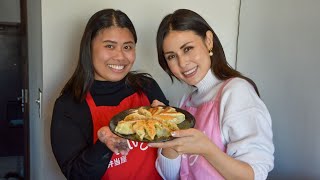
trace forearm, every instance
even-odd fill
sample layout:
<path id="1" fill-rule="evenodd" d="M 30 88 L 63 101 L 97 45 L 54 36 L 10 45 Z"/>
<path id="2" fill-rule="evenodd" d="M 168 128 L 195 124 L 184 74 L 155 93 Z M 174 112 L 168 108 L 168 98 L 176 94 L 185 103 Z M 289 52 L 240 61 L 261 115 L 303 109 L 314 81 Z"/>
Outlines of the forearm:
<path id="1" fill-rule="evenodd" d="M 92 144 L 85 139 L 87 139 L 85 134 L 82 134 L 72 128 L 64 128 L 68 126 L 56 126 L 57 124 L 53 122 L 51 129 L 51 144 L 54 155 L 64 175 L 69 179 L 89 179 L 87 178 L 96 179 L 92 176 L 100 176 L 101 177 L 107 168 L 109 162 L 112 155 L 112 153 L 102 142 L 98 141 L 94 144 Z M 73 136 L 73 134 L 78 134 L 80 135 Z"/>
<path id="2" fill-rule="evenodd" d="M 229 156 L 225 153 L 220 150 L 217 146 L 211 143 L 207 147 L 202 155 L 225 179 L 235 179 L 239 180 L 243 179 L 248 180 L 254 179 L 254 172 L 250 165 L 244 162 L 235 159 Z"/>
<path id="3" fill-rule="evenodd" d="M 74 157 L 69 160 L 62 162 L 59 163 L 64 174 L 68 179 L 101 179 L 101 178 L 107 169 L 108 165 L 109 162 L 113 154 L 110 150 L 105 150 L 104 144 L 96 144 L 93 146 L 85 149 L 80 153 Z"/>
<path id="4" fill-rule="evenodd" d="M 57 100 L 54 107 L 50 130 L 51 145 L 53 153 L 62 172 L 69 179 L 100 179 L 106 170 L 111 157 L 113 153 L 102 143 L 98 141 L 93 143 L 93 125 L 89 108 L 86 104 L 78 104 L 74 103 L 71 97 L 65 96 Z"/>

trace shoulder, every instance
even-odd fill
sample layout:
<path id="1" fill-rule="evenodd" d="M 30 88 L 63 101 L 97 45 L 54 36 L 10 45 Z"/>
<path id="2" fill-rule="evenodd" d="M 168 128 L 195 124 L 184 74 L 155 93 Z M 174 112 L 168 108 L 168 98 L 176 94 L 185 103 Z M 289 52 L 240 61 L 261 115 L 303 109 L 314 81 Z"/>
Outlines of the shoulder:
<path id="1" fill-rule="evenodd" d="M 232 78 L 228 83 L 227 85 L 226 83 L 225 89 L 230 90 L 236 91 L 237 90 L 249 91 L 253 90 L 254 92 L 254 89 L 252 85 L 246 80 L 241 78 Z"/>
<path id="2" fill-rule="evenodd" d="M 221 96 L 221 104 L 225 120 L 229 118 L 227 117 L 237 117 L 239 118 L 241 114 L 246 114 L 246 117 L 248 114 L 252 114 L 255 116 L 258 114 L 262 114 L 268 119 L 270 119 L 268 110 L 266 106 L 259 96 L 257 94 L 253 87 L 250 83 L 243 79 L 239 78 L 233 78 L 225 87 Z"/>
<path id="3" fill-rule="evenodd" d="M 55 132 L 56 131 L 61 131 L 62 127 L 68 131 L 70 131 L 70 127 L 83 129 L 82 130 L 89 133 L 89 132 L 88 128 L 92 127 L 92 123 L 91 114 L 89 107 L 86 101 L 82 101 L 84 102 L 78 103 L 73 100 L 73 97 L 67 94 L 64 94 L 57 98 L 53 109 L 51 125 L 51 130 Z"/>
<path id="4" fill-rule="evenodd" d="M 222 92 L 221 97 L 221 105 L 226 107 L 225 108 L 226 112 L 229 112 L 242 111 L 246 109 L 250 109 L 254 107 L 257 107 L 265 109 L 264 104 L 254 89 L 254 87 L 247 81 L 243 79 L 239 78 L 232 78 L 225 86 Z"/>
<path id="5" fill-rule="evenodd" d="M 85 100 L 83 102 L 79 103 L 76 102 L 71 94 L 61 94 L 56 100 L 54 105 L 54 109 L 53 113 L 61 113 L 66 114 L 64 113 L 71 114 L 79 114 L 77 113 L 82 112 L 86 111 L 87 108 L 88 110 L 88 106 Z"/>
<path id="6" fill-rule="evenodd" d="M 256 98 L 260 98 L 259 97 L 254 88 L 247 80 L 240 78 L 234 78 L 230 80 L 229 81 L 223 89 L 222 94 L 224 96 L 228 96 L 235 97 L 244 98 L 247 96 L 251 96 Z M 223 82 L 225 82 L 224 80 Z"/>
<path id="7" fill-rule="evenodd" d="M 76 104 L 76 103 L 73 98 L 71 94 L 67 93 L 63 94 L 62 94 L 56 99 L 55 104 L 55 106 L 60 106 L 69 105 Z"/>

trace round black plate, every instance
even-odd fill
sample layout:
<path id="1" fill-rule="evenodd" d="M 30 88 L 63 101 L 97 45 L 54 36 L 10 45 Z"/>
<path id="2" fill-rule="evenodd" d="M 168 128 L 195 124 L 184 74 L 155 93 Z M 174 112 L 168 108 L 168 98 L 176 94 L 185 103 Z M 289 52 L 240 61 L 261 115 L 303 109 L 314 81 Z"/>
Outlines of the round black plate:
<path id="1" fill-rule="evenodd" d="M 168 137 L 163 137 L 157 138 L 159 137 L 155 136 L 154 140 L 151 141 L 146 139 L 140 140 L 137 138 L 135 134 L 129 135 L 124 135 L 119 133 L 115 131 L 115 129 L 119 121 L 123 120 L 126 116 L 134 112 L 134 111 L 138 109 L 129 109 L 121 112 L 114 116 L 111 120 L 109 126 L 111 131 L 118 136 L 123 138 L 135 141 L 144 142 L 162 142 L 170 140 L 174 139 L 173 138 L 172 136 Z M 177 112 L 180 112 L 184 114 L 185 116 L 185 121 L 177 125 L 179 128 L 180 129 L 184 129 L 193 128 L 195 124 L 195 119 L 192 114 L 191 114 L 187 111 L 176 107 L 172 107 L 175 108 Z M 149 106 L 143 106 L 147 109 L 152 108 Z"/>

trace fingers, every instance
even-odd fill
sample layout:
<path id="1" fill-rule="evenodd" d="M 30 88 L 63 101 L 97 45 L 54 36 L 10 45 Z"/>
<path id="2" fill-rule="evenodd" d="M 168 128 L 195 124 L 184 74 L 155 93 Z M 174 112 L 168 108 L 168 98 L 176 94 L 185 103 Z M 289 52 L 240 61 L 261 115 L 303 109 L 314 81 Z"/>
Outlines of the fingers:
<path id="1" fill-rule="evenodd" d="M 148 143 L 149 148 L 150 147 L 159 148 L 166 148 L 168 147 L 164 144 L 166 143 Z"/>
<path id="2" fill-rule="evenodd" d="M 113 152 L 116 154 L 119 154 L 119 150 L 113 146 L 113 144 L 109 142 L 105 142 L 106 146 Z"/>
<path id="3" fill-rule="evenodd" d="M 168 141 L 166 142 L 152 143 L 148 143 L 148 146 L 158 148 L 171 148 L 178 145 L 179 143 L 180 142 L 176 141 L 177 139 L 175 140 Z"/>
<path id="4" fill-rule="evenodd" d="M 106 136 L 106 132 L 103 130 L 99 130 L 97 133 L 98 137 L 100 138 L 104 138 Z"/>
<path id="5" fill-rule="evenodd" d="M 105 144 L 111 151 L 117 154 L 121 153 L 123 155 L 127 155 L 130 149 L 129 150 L 128 144 L 126 139 L 121 138 L 117 136 L 111 132 L 108 126 L 103 126 L 105 127 L 100 128 L 97 133 L 99 140 Z"/>
<path id="6" fill-rule="evenodd" d="M 101 142 L 105 142 L 105 141 L 107 137 L 106 132 L 103 130 L 99 130 L 97 133 L 98 138 Z"/>
<path id="7" fill-rule="evenodd" d="M 105 138 L 106 138 L 112 134 L 112 133 L 109 128 L 108 126 L 103 126 L 105 127 L 102 127 L 98 130 L 97 135 L 100 141 L 104 142 Z"/>
<path id="8" fill-rule="evenodd" d="M 187 140 L 188 142 L 189 137 L 193 136 L 194 132 L 193 133 L 193 129 L 189 129 L 185 130 L 180 130 L 171 132 L 171 135 L 174 137 L 180 137 L 169 141 L 156 143 L 149 143 L 148 146 L 158 148 L 172 148 L 176 146 L 178 146 L 185 143 Z"/>
<path id="9" fill-rule="evenodd" d="M 128 146 L 128 145 L 127 141 L 123 141 L 123 139 L 117 138 L 110 138 L 105 141 L 106 146 L 112 151 L 117 154 L 119 153 L 123 155 L 127 155 L 130 150 Z"/>
<path id="10" fill-rule="evenodd" d="M 129 151 L 129 149 L 125 150 L 121 150 L 120 153 L 120 154 L 124 156 L 128 155 Z"/>
<path id="11" fill-rule="evenodd" d="M 189 137 L 194 136 L 195 132 L 196 133 L 194 128 L 189 128 L 191 129 L 180 130 L 171 132 L 171 135 L 174 137 Z"/>
<path id="12" fill-rule="evenodd" d="M 164 106 L 165 104 L 157 100 L 153 100 L 152 104 L 150 105 L 153 107 L 160 106 Z"/>

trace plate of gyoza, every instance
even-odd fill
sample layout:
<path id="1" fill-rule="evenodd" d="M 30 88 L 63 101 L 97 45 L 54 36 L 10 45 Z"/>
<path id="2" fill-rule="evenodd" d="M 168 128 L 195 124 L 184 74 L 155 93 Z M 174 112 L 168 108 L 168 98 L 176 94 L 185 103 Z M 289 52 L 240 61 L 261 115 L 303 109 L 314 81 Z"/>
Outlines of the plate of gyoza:
<path id="1" fill-rule="evenodd" d="M 171 132 L 177 130 L 184 129 L 193 128 L 195 124 L 195 118 L 187 111 L 176 107 L 168 106 L 161 106 L 153 107 L 147 106 L 143 106 L 138 108 L 125 110 L 119 113 L 112 118 L 109 125 L 111 131 L 115 134 L 123 138 L 135 141 L 144 142 L 162 142 L 172 140 Z"/>

